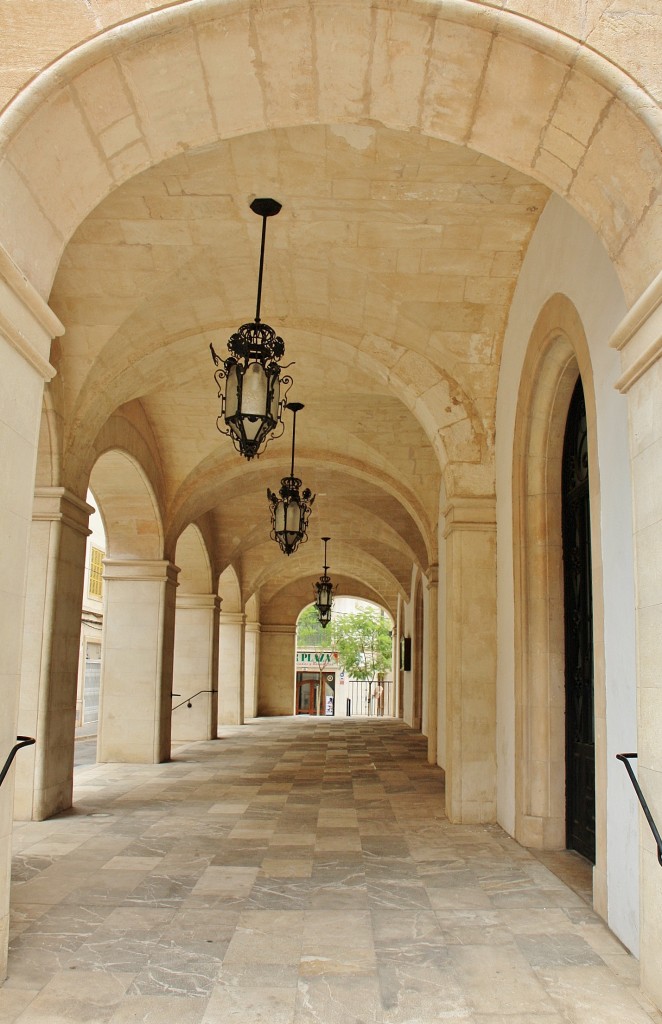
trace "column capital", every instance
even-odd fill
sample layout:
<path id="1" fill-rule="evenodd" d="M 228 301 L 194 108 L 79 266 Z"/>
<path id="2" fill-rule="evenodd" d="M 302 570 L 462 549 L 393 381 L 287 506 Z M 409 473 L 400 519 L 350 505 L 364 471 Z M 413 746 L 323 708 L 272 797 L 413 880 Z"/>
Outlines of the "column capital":
<path id="1" fill-rule="evenodd" d="M 0 334 L 33 368 L 44 381 L 50 381 L 55 375 L 56 371 L 49 361 L 50 346 L 52 339 L 64 333 L 64 328 L 60 321 L 30 282 L 14 263 L 4 247 L 0 246 Z"/>
<path id="2" fill-rule="evenodd" d="M 494 496 L 464 497 L 457 496 L 449 501 L 443 511 L 445 522 L 444 537 L 448 537 L 453 532 L 457 530 L 492 531 L 496 530 L 496 500 Z"/>
<path id="3" fill-rule="evenodd" d="M 104 567 L 103 576 L 104 580 L 141 581 L 165 582 L 176 585 L 179 568 L 167 560 L 123 559 L 104 558 Z"/>
<path id="4" fill-rule="evenodd" d="M 221 599 L 217 595 L 204 593 L 186 593 L 178 592 L 176 596 L 176 604 L 177 610 L 220 610 Z"/>
<path id="5" fill-rule="evenodd" d="M 427 581 L 427 590 L 438 587 L 439 581 L 439 564 L 435 563 L 429 565 L 425 573 Z"/>
<path id="6" fill-rule="evenodd" d="M 41 521 L 58 521 L 85 536 L 89 536 L 92 531 L 88 528 L 89 517 L 96 509 L 63 487 L 36 487 L 34 494 L 32 520 L 36 522 Z"/>
<path id="7" fill-rule="evenodd" d="M 222 610 L 220 612 L 220 625 L 245 625 L 246 617 L 244 613 L 238 612 L 226 612 Z"/>
<path id="8" fill-rule="evenodd" d="M 246 632 L 249 633 L 260 633 L 262 628 L 259 622 L 248 621 L 245 626 Z"/>
<path id="9" fill-rule="evenodd" d="M 621 352 L 621 363 L 622 373 L 615 385 L 620 392 L 625 393 L 643 376 L 662 355 L 662 273 L 661 271 L 633 305 L 616 329 L 609 342 L 610 346 Z"/>
<path id="10" fill-rule="evenodd" d="M 269 635 L 295 635 L 297 631 L 296 624 L 261 624 L 261 633 Z"/>

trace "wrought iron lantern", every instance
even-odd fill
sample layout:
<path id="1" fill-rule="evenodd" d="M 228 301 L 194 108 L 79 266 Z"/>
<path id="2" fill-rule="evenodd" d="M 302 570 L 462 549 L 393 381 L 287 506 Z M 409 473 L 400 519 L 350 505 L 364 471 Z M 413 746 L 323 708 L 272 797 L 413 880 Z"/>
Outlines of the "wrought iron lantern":
<path id="1" fill-rule="evenodd" d="M 303 543 L 307 540 L 307 525 L 315 498 L 310 489 L 306 488 L 300 492 L 302 481 L 294 475 L 295 440 L 296 432 L 296 414 L 305 407 L 300 403 L 290 403 L 285 407 L 293 412 L 293 419 L 291 471 L 290 476 L 282 478 L 278 495 L 267 487 L 267 496 L 270 504 L 272 523 L 271 538 L 276 540 L 284 553 L 289 556 Z"/>
<path id="2" fill-rule="evenodd" d="M 331 539 L 328 537 L 323 537 L 324 547 L 324 570 L 319 580 L 312 585 L 316 593 L 316 599 L 314 605 L 320 623 L 324 629 L 330 623 L 333 601 L 333 595 L 334 587 L 327 573 L 328 568 L 327 561 L 327 542 Z"/>
<path id="3" fill-rule="evenodd" d="M 242 325 L 228 340 L 229 356 L 223 361 L 210 344 L 211 355 L 217 368 L 214 374 L 221 403 L 221 414 L 216 420 L 219 432 L 230 436 L 236 449 L 249 460 L 260 454 L 269 439 L 280 436 L 284 429 L 283 415 L 287 393 L 292 383 L 291 377 L 282 375 L 283 368 L 278 361 L 284 354 L 284 342 L 268 324 L 260 322 L 260 313 L 267 218 L 277 215 L 282 205 L 272 198 L 257 198 L 250 205 L 250 209 L 263 218 L 255 320 Z"/>

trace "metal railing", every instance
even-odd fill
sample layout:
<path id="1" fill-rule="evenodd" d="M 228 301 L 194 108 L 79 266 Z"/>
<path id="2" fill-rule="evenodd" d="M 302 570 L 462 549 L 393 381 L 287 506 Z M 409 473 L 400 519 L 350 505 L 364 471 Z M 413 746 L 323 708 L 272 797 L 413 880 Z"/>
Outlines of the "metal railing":
<path id="1" fill-rule="evenodd" d="M 171 712 L 185 705 L 189 708 L 191 708 L 193 699 L 201 694 L 208 693 L 216 693 L 216 690 L 201 690 L 187 698 L 178 704 L 172 707 Z M 174 694 L 173 692 L 172 696 L 180 696 L 180 694 Z"/>
<path id="2" fill-rule="evenodd" d="M 0 785 L 2 784 L 10 768 L 15 756 L 19 749 L 37 743 L 34 738 L 23 736 L 17 736 L 17 741 L 16 743 L 10 752 L 0 773 Z"/>
<path id="3" fill-rule="evenodd" d="M 658 862 L 662 867 L 662 838 L 653 818 L 636 776 L 629 761 L 638 757 L 638 753 L 624 753 L 615 755 L 617 759 L 623 762 L 629 775 L 645 816 L 653 834 L 657 847 Z"/>

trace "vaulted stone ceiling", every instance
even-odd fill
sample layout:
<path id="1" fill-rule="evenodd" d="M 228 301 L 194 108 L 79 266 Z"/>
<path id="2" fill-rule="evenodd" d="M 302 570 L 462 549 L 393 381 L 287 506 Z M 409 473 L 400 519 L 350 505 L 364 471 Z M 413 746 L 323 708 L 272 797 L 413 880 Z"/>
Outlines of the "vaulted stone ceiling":
<path id="1" fill-rule="evenodd" d="M 436 560 L 436 519 L 442 473 L 449 493 L 487 493 L 491 487 L 496 386 L 504 327 L 524 252 L 549 193 L 531 179 L 465 147 L 369 125 L 306 127 L 240 137 L 206 151 L 185 153 L 137 177 L 109 196 L 83 223 L 66 248 L 50 301 L 67 330 L 53 357 L 60 372 L 52 388 L 65 423 L 66 484 L 80 491 L 99 449 L 98 436 L 115 412 L 140 427 L 159 467 L 169 556 L 174 557 L 177 537 L 189 522 L 204 523 L 218 570 L 232 563 L 240 572 L 245 599 L 257 589 L 277 591 L 289 581 L 320 575 L 323 533 L 333 537 L 333 569 L 371 589 L 393 608 L 396 592 L 408 593 L 412 562 L 424 569 Z M 284 208 L 268 225 L 262 317 L 283 335 L 294 381 L 290 398 L 306 404 L 297 424 L 296 471 L 318 495 L 310 526 L 311 541 L 287 561 L 270 539 L 265 490 L 289 472 L 291 429 L 249 465 L 215 429 L 218 406 L 209 343 L 224 357 L 228 335 L 254 315 L 261 221 L 248 209 L 256 195 L 274 195 Z"/>

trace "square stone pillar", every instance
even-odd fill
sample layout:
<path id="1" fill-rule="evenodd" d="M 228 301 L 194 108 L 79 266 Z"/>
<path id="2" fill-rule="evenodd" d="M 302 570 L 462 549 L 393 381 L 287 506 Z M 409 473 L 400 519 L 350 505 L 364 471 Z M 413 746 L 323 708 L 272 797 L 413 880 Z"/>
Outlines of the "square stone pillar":
<path id="1" fill-rule="evenodd" d="M 446 809 L 449 819 L 456 823 L 488 823 L 496 820 L 496 532 L 494 499 L 489 498 L 463 498 L 450 501 L 445 511 L 447 632 L 446 637 Z"/>
<path id="2" fill-rule="evenodd" d="M 611 341 L 612 346 L 621 351 L 623 373 L 616 385 L 628 397 L 633 487 L 637 652 L 638 759 L 636 767 L 640 784 L 658 828 L 662 830 L 662 277 L 661 273 L 629 312 Z M 652 832 L 641 813 L 640 818 L 640 948 L 641 984 L 658 1007 L 662 1007 L 662 876 Z M 630 799 L 637 800 L 633 789 Z"/>
<path id="3" fill-rule="evenodd" d="M 216 595 L 204 594 L 178 594 L 176 599 L 175 644 L 174 648 L 173 689 L 179 696 L 173 696 L 172 726 L 171 741 L 209 740 L 217 737 L 218 699 L 218 664 L 220 599 Z M 187 707 L 190 698 L 191 708 Z"/>
<path id="4" fill-rule="evenodd" d="M 36 489 L 30 541 L 18 732 L 36 737 L 36 745 L 26 749 L 16 767 L 15 816 L 24 820 L 41 820 L 70 807 L 72 803 L 77 684 L 86 544 L 91 506 L 62 488 L 49 487 Z"/>
<path id="5" fill-rule="evenodd" d="M 0 691 L 2 695 L 2 713 L 0 717 L 0 765 L 4 762 L 16 740 L 20 685 L 25 593 L 38 442 L 42 408 L 44 382 L 53 378 L 55 371 L 48 361 L 52 337 L 63 334 L 63 326 L 0 246 L 0 445 L 3 485 L 0 489 L 0 619 L 2 635 L 2 663 L 0 669 Z M 0 982 L 5 979 L 8 938 L 11 841 L 15 766 L 0 787 Z M 26 754 L 26 748 L 19 751 L 14 766 Z"/>
<path id="6" fill-rule="evenodd" d="M 428 763 L 437 765 L 438 731 L 438 678 L 439 674 L 438 659 L 438 634 L 439 630 L 438 615 L 438 595 L 439 573 L 438 564 L 429 566 L 426 573 L 428 594 L 427 613 L 427 634 L 425 644 L 428 666 L 427 672 L 428 744 Z"/>
<path id="7" fill-rule="evenodd" d="M 244 669 L 245 688 L 244 697 L 244 718 L 251 718 L 257 716 L 258 698 L 258 676 L 260 641 L 261 626 L 256 622 L 247 622 L 245 628 L 245 646 Z"/>
<path id="8" fill-rule="evenodd" d="M 158 560 L 124 560 L 104 559 L 104 607 L 103 652 L 99 716 L 98 761 L 103 762 L 158 763 L 168 760 L 170 755 L 176 580 L 179 570 L 169 562 Z"/>
<path id="9" fill-rule="evenodd" d="M 219 657 L 218 690 L 219 724 L 240 725 L 244 723 L 244 694 L 245 614 L 221 611 L 219 623 Z"/>
<path id="10" fill-rule="evenodd" d="M 258 714 L 271 716 L 295 714 L 295 668 L 296 646 L 296 625 L 267 625 L 263 624 L 261 628 L 260 647 L 258 705 Z"/>

